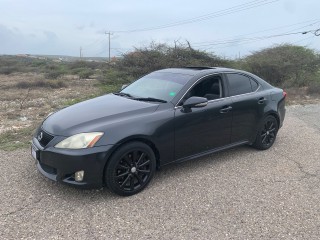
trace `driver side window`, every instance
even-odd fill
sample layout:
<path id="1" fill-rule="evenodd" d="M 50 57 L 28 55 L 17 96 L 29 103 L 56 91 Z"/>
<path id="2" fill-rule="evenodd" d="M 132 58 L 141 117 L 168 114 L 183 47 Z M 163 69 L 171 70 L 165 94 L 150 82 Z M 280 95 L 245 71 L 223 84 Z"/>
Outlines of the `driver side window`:
<path id="1" fill-rule="evenodd" d="M 183 98 L 183 102 L 192 96 L 203 97 L 208 99 L 208 101 L 220 98 L 222 97 L 222 87 L 221 80 L 220 76 L 211 76 L 202 80 L 190 89 L 187 93 Z"/>

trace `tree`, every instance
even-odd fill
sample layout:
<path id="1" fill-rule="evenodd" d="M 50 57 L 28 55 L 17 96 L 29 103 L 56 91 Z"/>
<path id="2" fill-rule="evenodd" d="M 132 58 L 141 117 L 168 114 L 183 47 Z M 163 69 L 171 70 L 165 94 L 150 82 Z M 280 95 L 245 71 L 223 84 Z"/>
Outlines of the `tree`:
<path id="1" fill-rule="evenodd" d="M 314 50 L 305 47 L 292 45 L 288 44 L 284 44 L 264 49 L 254 53 L 243 60 L 242 65 L 245 69 L 263 78 L 269 82 L 278 86 L 304 86 L 308 85 L 310 81 L 313 81 L 320 66 L 320 60 L 319 55 L 314 52 Z"/>
<path id="2" fill-rule="evenodd" d="M 166 44 L 159 44 L 152 42 L 148 47 L 140 48 L 136 48 L 135 51 L 125 54 L 124 54 L 122 59 L 119 63 L 121 70 L 124 70 L 136 77 L 141 76 L 147 73 L 157 70 L 165 68 L 175 67 L 196 66 L 229 66 L 230 62 L 219 57 L 215 55 L 202 51 L 193 49 L 190 44 L 184 45 L 175 40 L 175 45 L 176 46 L 172 47 Z"/>

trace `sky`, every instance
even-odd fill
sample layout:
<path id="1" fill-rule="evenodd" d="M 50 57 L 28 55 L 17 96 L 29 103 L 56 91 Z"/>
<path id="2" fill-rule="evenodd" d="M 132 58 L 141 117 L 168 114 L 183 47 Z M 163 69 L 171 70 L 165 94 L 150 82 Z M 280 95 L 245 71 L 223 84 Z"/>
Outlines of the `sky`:
<path id="1" fill-rule="evenodd" d="M 27 0 L 0 0 L 0 54 L 30 54 L 79 56 L 81 50 L 83 57 L 107 57 L 109 41 L 106 33 L 110 32 L 111 56 L 119 56 L 136 48 L 149 46 L 151 42 L 168 44 L 173 46 L 174 42 L 185 45 L 187 40 L 192 47 L 212 53 L 227 58 L 236 58 L 245 56 L 264 48 L 286 43 L 304 46 L 320 51 L 320 33 L 320 0 L 235 0 L 221 1 L 199 0 L 195 1 L 183 0 L 158 1 L 144 0 L 120 0 L 116 1 L 102 0 Z"/>

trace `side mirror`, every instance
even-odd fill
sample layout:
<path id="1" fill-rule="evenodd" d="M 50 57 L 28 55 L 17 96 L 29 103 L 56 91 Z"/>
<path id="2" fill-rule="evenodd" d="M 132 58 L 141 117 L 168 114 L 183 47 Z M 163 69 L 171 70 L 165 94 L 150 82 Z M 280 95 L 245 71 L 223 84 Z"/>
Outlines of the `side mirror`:
<path id="1" fill-rule="evenodd" d="M 125 89 L 128 85 L 129 84 L 124 84 L 123 86 L 122 84 L 121 90 Z"/>
<path id="2" fill-rule="evenodd" d="M 189 98 L 185 101 L 183 105 L 183 109 L 189 111 L 192 109 L 190 108 L 199 108 L 204 107 L 208 104 L 208 100 L 206 98 L 200 97 L 191 97 Z"/>

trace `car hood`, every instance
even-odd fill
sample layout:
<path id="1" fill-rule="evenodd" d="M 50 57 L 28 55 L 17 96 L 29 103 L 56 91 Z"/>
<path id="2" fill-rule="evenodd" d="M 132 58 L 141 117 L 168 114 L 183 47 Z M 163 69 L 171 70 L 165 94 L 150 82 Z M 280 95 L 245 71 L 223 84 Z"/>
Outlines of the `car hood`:
<path id="1" fill-rule="evenodd" d="M 154 103 L 144 102 L 130 99 L 112 94 L 102 96 L 79 103 L 63 109 L 49 116 L 43 123 L 42 128 L 49 133 L 54 134 L 52 135 L 68 136 L 83 132 L 98 131 L 104 131 L 108 124 L 115 123 L 130 118 L 135 117 L 139 115 L 151 113 L 155 111 L 159 105 Z"/>

